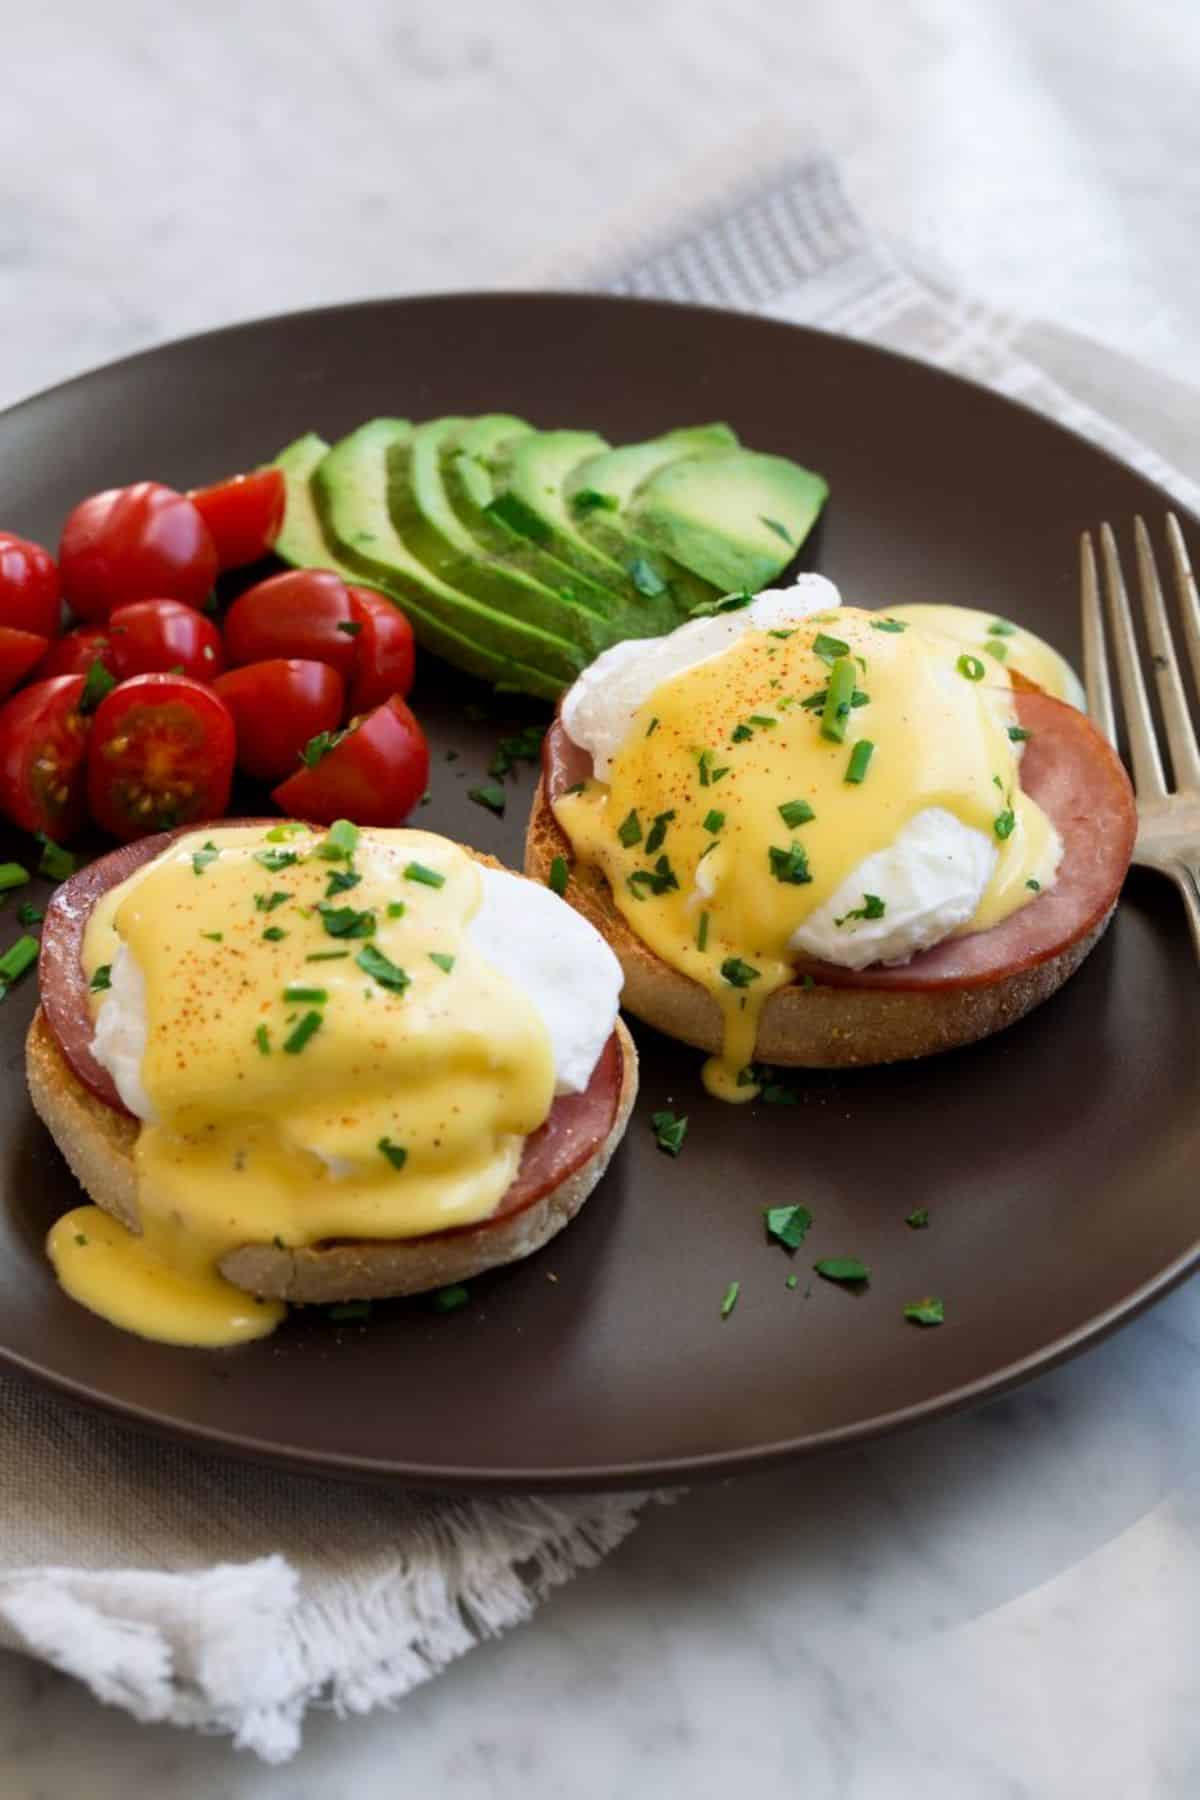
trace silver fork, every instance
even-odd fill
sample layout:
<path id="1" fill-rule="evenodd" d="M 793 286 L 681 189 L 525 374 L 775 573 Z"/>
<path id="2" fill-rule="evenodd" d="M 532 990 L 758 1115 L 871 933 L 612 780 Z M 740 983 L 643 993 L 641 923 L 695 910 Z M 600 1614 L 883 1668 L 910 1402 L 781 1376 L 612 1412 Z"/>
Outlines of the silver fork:
<path id="1" fill-rule="evenodd" d="M 1116 540 L 1108 523 L 1100 525 L 1099 540 L 1113 650 L 1124 715 L 1137 802 L 1138 826 L 1133 862 L 1170 876 L 1182 894 L 1198 959 L 1200 955 L 1200 746 L 1184 688 L 1150 536 L 1140 516 L 1135 521 L 1136 557 L 1143 615 L 1173 775 L 1173 787 L 1168 788 L 1139 653 Z M 1096 557 L 1090 533 L 1083 533 L 1080 550 L 1084 670 L 1089 709 L 1094 722 L 1114 745 L 1117 739 Z M 1167 515 L 1166 536 L 1186 647 L 1194 679 L 1200 686 L 1200 608 L 1196 581 L 1177 518 Z"/>

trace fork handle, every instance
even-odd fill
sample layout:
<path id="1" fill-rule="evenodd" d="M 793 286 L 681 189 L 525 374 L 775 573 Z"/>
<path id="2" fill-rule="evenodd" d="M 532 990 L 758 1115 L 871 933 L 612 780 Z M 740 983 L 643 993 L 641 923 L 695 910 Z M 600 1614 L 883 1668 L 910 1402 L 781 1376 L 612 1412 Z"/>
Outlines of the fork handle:
<path id="1" fill-rule="evenodd" d="M 1197 958 L 1200 961 L 1200 869 L 1190 864 L 1177 864 L 1170 872 L 1183 898 Z"/>

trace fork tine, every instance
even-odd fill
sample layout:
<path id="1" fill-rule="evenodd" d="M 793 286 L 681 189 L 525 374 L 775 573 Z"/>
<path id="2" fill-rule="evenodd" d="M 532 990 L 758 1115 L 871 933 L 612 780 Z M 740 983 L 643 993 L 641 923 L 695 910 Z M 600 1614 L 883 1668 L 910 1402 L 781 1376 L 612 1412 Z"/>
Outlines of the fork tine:
<path id="1" fill-rule="evenodd" d="M 1152 662 L 1155 672 L 1176 790 L 1193 789 L 1200 785 L 1200 756 L 1165 607 L 1151 540 L 1143 520 L 1139 515 L 1134 522 L 1141 595 Z"/>
<path id="2" fill-rule="evenodd" d="M 1115 540 L 1110 525 L 1103 523 L 1100 534 L 1115 657 L 1135 782 L 1139 800 L 1166 797 L 1166 787 L 1145 685 L 1141 670 L 1130 608 Z"/>
<path id="3" fill-rule="evenodd" d="M 1116 733 L 1109 668 L 1105 642 L 1095 555 L 1090 532 L 1083 532 L 1080 541 L 1080 568 L 1083 660 L 1088 709 L 1093 722 L 1110 743 L 1115 745 Z"/>
<path id="4" fill-rule="evenodd" d="M 1197 592 L 1197 581 L 1192 569 L 1184 539 L 1176 515 L 1168 513 L 1166 523 L 1166 531 L 1174 569 L 1175 581 L 1186 641 L 1195 682 L 1200 688 L 1200 599 Z"/>

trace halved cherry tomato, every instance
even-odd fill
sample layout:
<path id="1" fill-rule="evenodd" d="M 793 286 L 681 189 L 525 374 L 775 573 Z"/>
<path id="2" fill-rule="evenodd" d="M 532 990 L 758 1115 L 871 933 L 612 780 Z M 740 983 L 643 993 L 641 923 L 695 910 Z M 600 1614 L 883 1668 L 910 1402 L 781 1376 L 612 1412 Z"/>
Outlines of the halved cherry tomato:
<path id="1" fill-rule="evenodd" d="M 77 673 L 35 682 L 0 705 L 0 809 L 12 822 L 29 831 L 40 831 L 59 841 L 70 837 L 84 820 L 86 786 L 85 763 L 89 724 L 81 709 L 86 677 Z"/>
<path id="2" fill-rule="evenodd" d="M 424 793 L 429 775 L 429 750 L 423 732 L 407 704 L 396 696 L 323 742 L 317 740 L 306 748 L 304 766 L 273 790 L 272 799 L 289 816 L 325 825 L 342 816 L 362 825 L 392 826 L 401 824 Z"/>
<path id="3" fill-rule="evenodd" d="M 28 631 L 0 626 L 0 696 L 10 693 L 44 656 L 48 648 L 48 638 Z"/>
<path id="4" fill-rule="evenodd" d="M 356 715 L 384 702 L 394 694 L 405 697 L 412 685 L 414 670 L 414 640 L 411 626 L 406 616 L 394 603 L 374 590 L 349 585 L 347 591 L 354 618 L 361 628 L 355 636 L 357 656 L 356 671 L 350 692 L 350 706 Z"/>
<path id="5" fill-rule="evenodd" d="M 101 627 L 77 627 L 67 632 L 51 644 L 36 671 L 38 680 L 64 674 L 87 673 L 93 663 L 99 661 L 110 674 L 116 675 L 116 664 L 107 630 Z"/>
<path id="6" fill-rule="evenodd" d="M 125 842 L 151 832 L 223 815 L 228 805 L 235 756 L 235 730 L 230 712 L 212 689 L 186 676 L 149 672 L 135 676 L 115 687 L 101 702 L 93 717 L 87 757 L 87 800 L 94 821 Z"/>
<path id="7" fill-rule="evenodd" d="M 103 621 L 117 605 L 144 598 L 167 597 L 201 608 L 210 593 L 217 571 L 217 551 L 206 523 L 191 499 L 160 483 L 145 481 L 94 495 L 77 505 L 66 520 L 59 551 L 59 568 L 63 593 L 73 611 L 86 620 Z"/>
<path id="8" fill-rule="evenodd" d="M 191 490 L 188 495 L 205 520 L 216 546 L 220 569 L 225 570 L 255 562 L 265 556 L 273 546 L 283 521 L 286 502 L 286 487 L 282 472 L 275 468 L 266 468 L 247 474 L 238 475 L 203 489 Z"/>
<path id="9" fill-rule="evenodd" d="M 225 646 L 231 665 L 283 658 L 324 661 L 349 682 L 355 669 L 357 628 L 346 585 L 334 572 L 320 570 L 298 570 L 276 575 L 246 590 L 232 605 L 224 621 Z"/>
<path id="10" fill-rule="evenodd" d="M 57 636 L 62 627 L 62 611 L 57 567 L 49 552 L 37 544 L 8 533 L 0 533 L 0 624 L 50 638 Z"/>
<path id="11" fill-rule="evenodd" d="M 225 668 L 225 654 L 220 633 L 213 621 L 192 607 L 175 600 L 154 598 L 119 606 L 110 614 L 106 628 L 118 679 L 149 672 L 180 672 L 202 681 L 212 682 Z"/>
<path id="12" fill-rule="evenodd" d="M 237 763 L 247 774 L 262 781 L 277 782 L 296 770 L 304 746 L 316 735 L 335 732 L 343 716 L 344 686 L 337 672 L 322 662 L 298 659 L 275 659 L 245 665 L 220 676 L 213 686 L 232 714 L 237 731 Z"/>

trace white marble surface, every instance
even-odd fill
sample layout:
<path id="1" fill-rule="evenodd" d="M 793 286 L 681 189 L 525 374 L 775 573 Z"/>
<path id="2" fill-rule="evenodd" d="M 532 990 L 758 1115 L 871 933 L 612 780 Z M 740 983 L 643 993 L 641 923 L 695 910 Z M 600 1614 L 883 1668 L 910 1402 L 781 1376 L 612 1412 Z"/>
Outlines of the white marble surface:
<path id="1" fill-rule="evenodd" d="M 360 294 L 494 283 L 540 260 L 770 114 L 817 132 L 842 156 L 852 194 L 877 223 L 989 295 L 1088 333 L 1171 374 L 1200 381 L 1199 11 L 1160 0 L 842 0 L 836 9 L 813 0 L 611 0 L 602 8 L 529 0 L 418 8 L 403 0 L 296 1 L 165 9 L 146 0 L 5 9 L 5 101 L 0 110 L 0 401 L 132 348 L 240 316 Z M 135 1725 L 34 1663 L 0 1658 L 0 1786 L 8 1800 L 153 1793 L 157 1800 L 327 1800 L 441 1792 L 453 1800 L 592 1800 L 752 1792 L 757 1799 L 925 1800 L 1191 1800 L 1200 1790 L 1196 1697 L 1200 1571 L 1200 1290 L 1192 1285 L 1079 1362 L 982 1411 L 862 1452 L 702 1491 L 651 1515 L 610 1562 L 559 1594 L 528 1628 L 473 1655 L 388 1717 L 314 1720 L 297 1763 L 269 1771 L 211 1741 Z M 1185 394 L 1048 330 L 1035 341 L 1057 369 L 1200 473 L 1200 423 Z"/>

